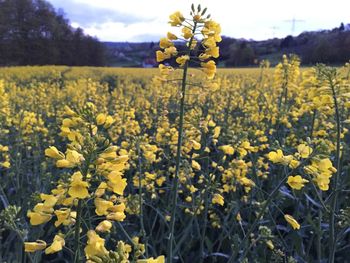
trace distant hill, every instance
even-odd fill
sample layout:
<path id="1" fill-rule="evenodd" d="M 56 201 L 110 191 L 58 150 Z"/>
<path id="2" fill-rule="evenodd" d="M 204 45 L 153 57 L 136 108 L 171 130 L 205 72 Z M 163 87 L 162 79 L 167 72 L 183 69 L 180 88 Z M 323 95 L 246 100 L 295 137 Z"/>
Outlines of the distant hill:
<path id="1" fill-rule="evenodd" d="M 109 66 L 134 67 L 153 67 L 157 65 L 155 58 L 155 52 L 158 48 L 158 44 L 153 42 L 136 43 L 120 42 L 103 42 L 106 48 L 107 52 L 107 62 Z"/>
<path id="2" fill-rule="evenodd" d="M 268 59 L 273 65 L 279 62 L 283 54 L 288 54 L 293 53 L 300 56 L 303 65 L 307 65 L 317 63 L 338 64 L 342 64 L 350 60 L 350 24 L 344 25 L 343 22 L 340 26 L 331 30 L 304 32 L 297 36 L 288 36 L 284 38 L 277 38 L 260 41 L 223 37 L 223 40 L 219 44 L 221 54 L 217 64 L 222 67 L 237 67 L 257 65 L 262 59 Z M 152 42 L 139 43 L 117 42 L 103 42 L 107 50 L 107 63 L 111 66 L 146 67 L 153 67 L 157 66 L 155 59 L 155 52 L 159 49 L 158 43 Z"/>

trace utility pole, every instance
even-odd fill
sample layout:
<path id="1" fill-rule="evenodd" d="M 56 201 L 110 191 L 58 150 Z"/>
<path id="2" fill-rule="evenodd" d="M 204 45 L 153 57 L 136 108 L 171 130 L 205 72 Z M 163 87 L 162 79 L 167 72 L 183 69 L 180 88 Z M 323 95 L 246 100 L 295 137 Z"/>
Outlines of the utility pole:
<path id="1" fill-rule="evenodd" d="M 286 22 L 291 23 L 291 35 L 294 35 L 296 26 L 296 22 L 297 23 L 305 22 L 305 20 L 296 19 L 294 16 L 293 19 L 283 21 Z"/>
<path id="2" fill-rule="evenodd" d="M 273 26 L 269 28 L 273 29 L 272 30 L 272 38 L 275 38 L 276 32 L 277 29 L 278 31 L 279 27 L 275 26 Z"/>

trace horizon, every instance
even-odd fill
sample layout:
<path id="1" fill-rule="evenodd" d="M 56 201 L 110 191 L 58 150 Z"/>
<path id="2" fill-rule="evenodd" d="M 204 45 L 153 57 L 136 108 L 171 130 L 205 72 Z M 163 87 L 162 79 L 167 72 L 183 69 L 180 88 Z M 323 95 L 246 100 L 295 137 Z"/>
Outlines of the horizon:
<path id="1" fill-rule="evenodd" d="M 269 0 L 262 2 L 252 0 L 234 5 L 228 0 L 219 0 L 214 2 L 207 0 L 201 0 L 201 5 L 208 8 L 208 12 L 221 24 L 222 30 L 222 35 L 230 38 L 260 41 L 276 38 L 284 38 L 289 35 L 296 36 L 304 32 L 328 30 L 339 27 L 342 22 L 345 26 L 350 23 L 350 18 L 347 11 L 350 7 L 350 2 L 342 0 L 334 0 L 331 5 L 326 1 L 318 1 L 312 0 L 307 2 L 300 0 L 296 0 L 288 9 L 278 0 Z M 160 0 L 151 0 L 143 3 L 137 0 L 130 0 L 126 2 L 103 0 L 98 2 L 91 0 L 49 0 L 55 9 L 63 11 L 73 28 L 82 28 L 86 34 L 97 38 L 102 42 L 128 42 L 133 43 L 156 42 L 168 31 L 175 30 L 167 24 L 169 15 L 176 11 L 180 11 L 186 16 L 190 9 L 191 1 L 179 0 L 170 4 Z M 231 12 L 235 8 L 243 12 Z M 226 5 L 230 8 L 221 8 Z M 249 8 L 254 5 L 254 9 Z M 317 12 L 313 11 L 317 7 Z"/>

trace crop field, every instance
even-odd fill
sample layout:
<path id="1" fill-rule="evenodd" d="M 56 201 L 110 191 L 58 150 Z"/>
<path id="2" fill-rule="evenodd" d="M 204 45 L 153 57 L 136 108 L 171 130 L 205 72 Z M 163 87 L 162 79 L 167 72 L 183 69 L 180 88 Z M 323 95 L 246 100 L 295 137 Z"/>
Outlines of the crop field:
<path id="1" fill-rule="evenodd" d="M 199 8 L 194 13 L 189 26 L 183 26 L 185 19 L 178 11 L 169 18 L 173 26 L 180 26 L 187 45 L 181 54 L 175 47 L 177 37 L 170 33 L 160 40 L 160 50 L 155 54 L 160 69 L 45 66 L 0 68 L 0 262 L 87 262 L 91 263 L 240 262 L 349 262 L 350 240 L 350 180 L 349 173 L 350 155 L 348 127 L 350 123 L 350 63 L 334 68 L 322 64 L 300 69 L 300 59 L 294 55 L 283 56 L 278 66 L 270 67 L 269 61 L 262 61 L 259 68 L 216 69 L 214 58 L 219 57 L 220 26 L 208 17 L 201 19 Z M 200 52 L 195 50 L 198 24 L 203 38 Z M 162 62 L 173 58 L 178 68 Z"/>

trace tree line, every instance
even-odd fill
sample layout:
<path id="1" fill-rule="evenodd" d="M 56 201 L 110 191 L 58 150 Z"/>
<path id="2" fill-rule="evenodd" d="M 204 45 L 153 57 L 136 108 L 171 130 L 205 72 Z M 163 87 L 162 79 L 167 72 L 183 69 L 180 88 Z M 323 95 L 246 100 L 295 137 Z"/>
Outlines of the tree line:
<path id="1" fill-rule="evenodd" d="M 309 65 L 317 63 L 322 63 L 340 65 L 350 60 L 350 23 L 346 28 L 342 22 L 340 26 L 330 30 L 326 30 L 311 32 L 304 32 L 297 36 L 288 36 L 282 39 L 275 38 L 262 41 L 245 40 L 239 39 L 226 38 L 219 44 L 221 53 L 221 60 L 225 66 L 231 67 L 242 66 L 250 66 L 255 65 L 263 59 L 267 59 L 274 64 L 278 62 L 283 54 L 297 54 L 301 59 L 303 65 Z"/>
<path id="2" fill-rule="evenodd" d="M 53 6 L 45 0 L 0 0 L 0 66 L 35 65 L 59 65 L 82 66 L 101 66 L 105 65 L 105 46 L 96 39 L 85 34 L 81 28 L 75 29 L 69 25 L 69 21 L 65 18 L 64 14 L 57 13 Z"/>

